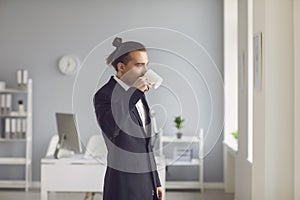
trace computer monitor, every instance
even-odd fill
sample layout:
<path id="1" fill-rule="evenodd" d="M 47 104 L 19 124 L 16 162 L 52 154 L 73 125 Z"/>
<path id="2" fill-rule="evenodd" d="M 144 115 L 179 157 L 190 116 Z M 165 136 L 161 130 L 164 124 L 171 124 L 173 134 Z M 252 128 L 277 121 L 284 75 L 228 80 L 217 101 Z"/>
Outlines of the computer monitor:
<path id="1" fill-rule="evenodd" d="M 58 154 L 60 149 L 65 149 L 70 150 L 77 154 L 82 152 L 79 134 L 77 129 L 76 122 L 76 116 L 75 114 L 67 113 L 56 113 L 56 118 L 59 140 L 56 149 L 55 148 L 54 158 L 58 159 Z"/>

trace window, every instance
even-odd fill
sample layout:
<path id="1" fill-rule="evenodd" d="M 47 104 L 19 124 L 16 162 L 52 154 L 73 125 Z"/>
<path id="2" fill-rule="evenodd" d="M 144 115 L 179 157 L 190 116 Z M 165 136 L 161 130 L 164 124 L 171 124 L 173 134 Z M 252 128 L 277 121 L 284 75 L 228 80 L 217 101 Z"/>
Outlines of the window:
<path id="1" fill-rule="evenodd" d="M 237 20 L 238 15 L 237 11 L 238 7 L 238 0 L 229 0 L 225 1 L 224 8 L 224 79 L 225 101 L 225 112 L 224 135 L 224 140 L 232 149 L 237 150 L 237 140 L 233 137 L 232 133 L 237 131 L 238 127 L 238 18 Z"/>

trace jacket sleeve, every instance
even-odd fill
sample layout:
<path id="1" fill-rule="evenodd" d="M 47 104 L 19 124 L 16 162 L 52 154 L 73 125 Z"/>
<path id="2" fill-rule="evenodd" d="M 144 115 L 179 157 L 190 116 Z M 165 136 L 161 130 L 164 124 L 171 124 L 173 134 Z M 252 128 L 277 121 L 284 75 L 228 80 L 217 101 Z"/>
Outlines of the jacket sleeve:
<path id="1" fill-rule="evenodd" d="M 130 115 L 129 113 L 134 107 L 138 100 L 142 97 L 144 93 L 138 89 L 133 87 L 130 88 L 126 91 L 120 87 L 115 87 L 112 97 L 110 97 L 102 92 L 96 93 L 93 100 L 97 121 L 103 132 L 111 139 L 119 135 L 120 129 L 122 129 L 130 119 Z"/>
<path id="2" fill-rule="evenodd" d="M 156 185 L 157 187 L 161 187 L 161 184 L 159 176 L 157 170 L 155 170 L 154 173 L 156 180 Z"/>

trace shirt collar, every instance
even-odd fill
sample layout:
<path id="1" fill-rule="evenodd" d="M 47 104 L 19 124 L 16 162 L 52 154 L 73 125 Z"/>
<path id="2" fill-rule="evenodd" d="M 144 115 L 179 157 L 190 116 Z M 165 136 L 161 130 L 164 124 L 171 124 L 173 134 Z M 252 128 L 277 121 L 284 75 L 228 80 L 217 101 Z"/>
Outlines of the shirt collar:
<path id="1" fill-rule="evenodd" d="M 120 84 L 125 91 L 127 91 L 130 87 L 115 75 L 113 77 L 117 82 L 118 83 Z"/>

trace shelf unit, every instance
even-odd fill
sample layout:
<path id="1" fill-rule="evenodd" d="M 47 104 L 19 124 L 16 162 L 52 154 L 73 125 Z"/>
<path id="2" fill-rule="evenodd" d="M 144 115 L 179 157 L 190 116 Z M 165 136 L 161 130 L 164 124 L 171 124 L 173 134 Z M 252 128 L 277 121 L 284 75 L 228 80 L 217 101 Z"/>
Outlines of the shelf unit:
<path id="1" fill-rule="evenodd" d="M 22 113 L 21 114 L 15 111 L 5 114 L 0 114 L 0 119 L 2 122 L 0 125 L 4 126 L 0 128 L 0 145 L 3 143 L 8 143 L 13 146 L 17 145 L 21 143 L 25 144 L 25 156 L 19 157 L 6 156 L 0 157 L 0 165 L 19 165 L 24 166 L 25 174 L 25 178 L 21 180 L 0 180 L 0 188 L 24 188 L 27 192 L 31 186 L 32 178 L 32 79 L 28 79 L 28 82 L 26 86 L 21 88 L 11 89 L 9 88 L 2 90 L 0 90 L 0 94 L 11 94 L 13 99 L 16 94 L 24 94 L 27 101 L 26 107 L 26 112 Z M 6 118 L 15 119 L 26 119 L 26 129 L 24 138 L 6 138 L 4 129 L 5 123 L 4 123 Z"/>
<path id="2" fill-rule="evenodd" d="M 201 189 L 201 192 L 205 191 L 204 190 L 203 175 L 204 177 L 203 171 L 204 173 L 203 166 L 203 129 L 201 129 L 199 135 L 193 136 L 183 136 L 179 139 L 175 136 L 167 136 L 163 135 L 163 131 L 161 129 L 160 132 L 160 137 L 159 148 L 160 156 L 164 156 L 164 143 L 194 143 L 198 144 L 199 148 L 198 154 L 198 158 L 194 158 L 193 157 L 191 161 L 177 161 L 171 158 L 166 158 L 166 167 L 171 166 L 198 166 L 199 168 L 199 174 L 198 181 L 166 181 L 166 189 Z"/>

